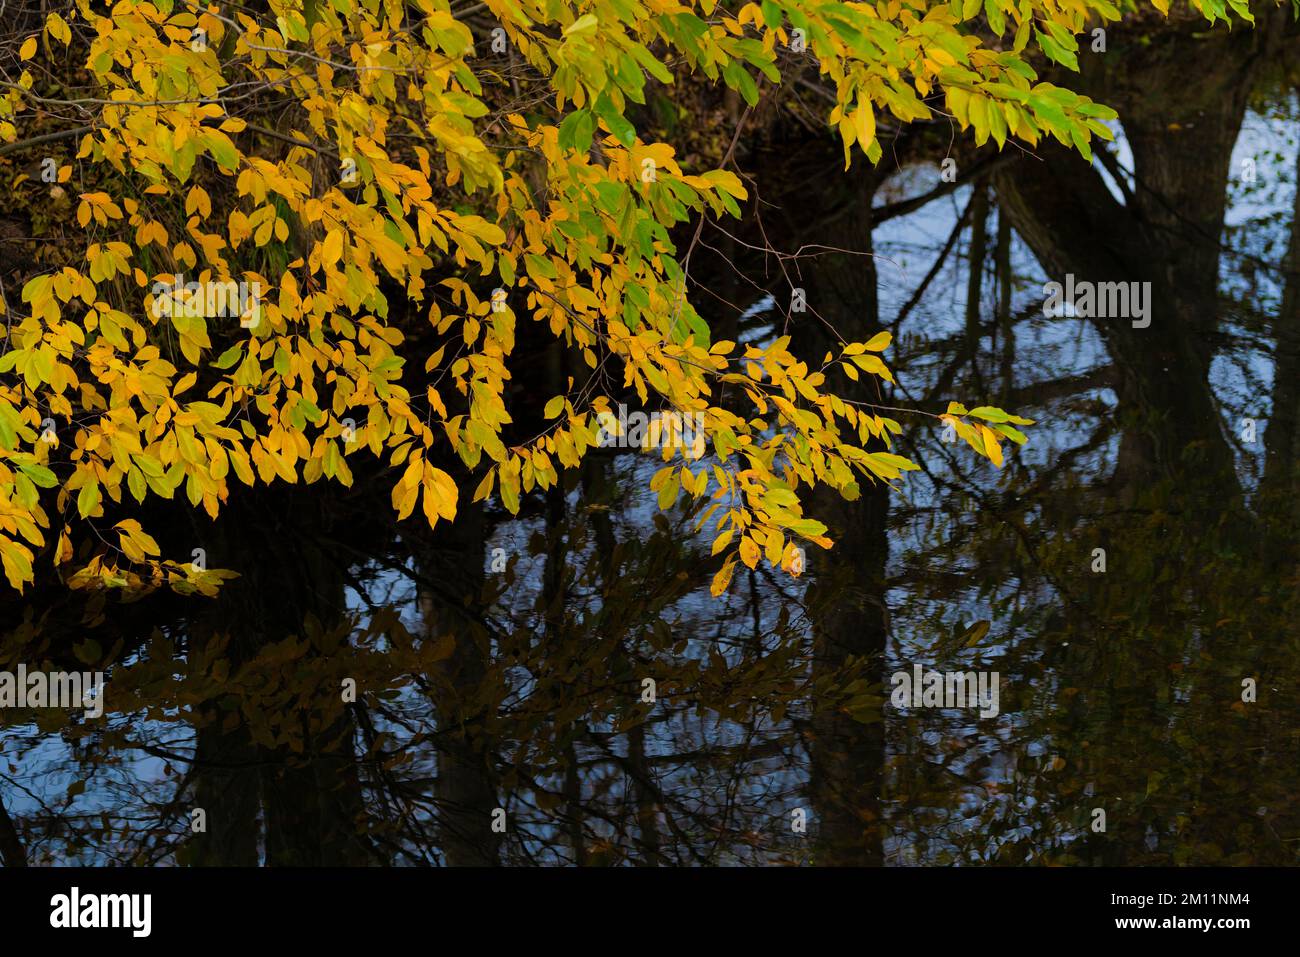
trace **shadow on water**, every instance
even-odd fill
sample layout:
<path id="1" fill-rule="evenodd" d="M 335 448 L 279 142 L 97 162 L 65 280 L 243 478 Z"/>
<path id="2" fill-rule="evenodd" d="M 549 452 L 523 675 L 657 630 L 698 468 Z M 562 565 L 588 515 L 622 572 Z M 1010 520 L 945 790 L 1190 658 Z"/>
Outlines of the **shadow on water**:
<path id="1" fill-rule="evenodd" d="M 0 670 L 22 663 L 107 671 L 105 715 L 6 709 L 0 770 L 0 855 L 6 863 L 379 864 L 1295 864 L 1300 858 L 1296 489 L 1300 434 L 1300 110 L 1282 53 L 1261 29 L 1191 38 L 1172 28 L 1164 39 L 1124 51 L 1122 74 L 1083 60 L 1087 91 L 1120 110 L 1117 144 L 1091 163 L 1049 144 L 1031 154 L 954 151 L 956 183 L 940 177 L 948 132 L 901 133 L 879 168 L 844 171 L 839 149 L 821 142 L 760 146 L 740 158 L 755 197 L 742 222 L 706 224 L 690 261 L 695 299 L 717 338 L 761 343 L 788 333 L 811 364 L 836 342 L 891 331 L 895 387 L 848 383 L 844 397 L 872 406 L 942 412 L 950 401 L 999 406 L 1037 421 L 1000 471 L 961 451 L 931 414 L 903 414 L 897 450 L 923 466 L 905 482 L 811 503 L 836 540 L 794 579 L 761 563 L 714 600 L 709 538 L 695 532 L 699 510 L 659 512 L 643 491 L 661 463 L 643 452 L 603 449 L 512 518 L 493 503 L 463 503 L 453 528 L 395 522 L 382 479 L 308 498 L 272 488 L 234 500 L 216 524 L 177 510 L 163 547 L 241 572 L 212 600 L 153 595 L 136 602 L 51 590 L 4 609 Z M 969 707 L 897 707 L 893 675 L 916 668 L 998 674 L 997 714 Z M 1131 290 L 1125 314 L 1094 316 L 1080 303 L 1045 314 L 1045 283 Z M 551 347 L 539 364 L 541 384 L 583 374 L 573 358 Z"/>

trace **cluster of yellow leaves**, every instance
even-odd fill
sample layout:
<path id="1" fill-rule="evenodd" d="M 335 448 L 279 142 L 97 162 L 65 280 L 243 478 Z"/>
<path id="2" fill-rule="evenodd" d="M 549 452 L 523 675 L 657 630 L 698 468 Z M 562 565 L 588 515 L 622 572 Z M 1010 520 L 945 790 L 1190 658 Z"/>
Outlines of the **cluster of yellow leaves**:
<path id="1" fill-rule="evenodd" d="M 941 88 L 954 115 L 981 138 L 1054 136 L 1085 151 L 1091 134 L 1107 136 L 1105 108 L 1036 79 L 1021 54 L 1030 42 L 1063 63 L 1084 23 L 1119 16 L 1108 0 L 892 0 L 873 3 L 766 1 L 723 10 L 712 0 L 485 0 L 517 52 L 535 72 L 539 112 L 494 114 L 474 36 L 445 0 L 270 1 L 268 15 L 219 4 L 184 8 L 169 0 L 119 0 L 107 7 L 77 0 L 20 45 L 24 62 L 61 44 L 82 60 L 96 83 L 93 130 L 81 139 L 77 156 L 102 184 L 77 194 L 75 221 L 87 236 L 84 256 L 26 282 L 0 345 L 0 555 L 9 584 L 23 588 L 52 520 L 92 522 L 147 496 L 184 496 L 215 517 L 232 483 L 353 481 L 348 457 L 366 451 L 394 470 L 393 507 L 404 518 L 419 504 L 430 525 L 456 516 L 458 482 L 431 462 L 442 438 L 472 471 L 486 465 L 474 497 L 498 493 L 512 512 L 529 490 L 550 487 L 596 443 L 617 391 L 632 388 L 644 404 L 703 422 L 708 446 L 657 441 L 668 464 L 651 484 L 663 508 L 685 495 L 711 499 L 700 522 L 715 521 L 715 553 L 728 551 L 718 591 L 737 562 L 794 565 L 797 539 L 828 547 L 824 526 L 801 511 L 799 489 L 826 484 L 852 498 L 861 480 L 889 482 L 913 465 L 887 450 L 899 424 L 826 389 L 827 372 L 892 378 L 879 355 L 889 340 L 845 344 L 817 370 L 794 357 L 787 337 L 759 344 L 716 342 L 690 302 L 668 229 L 694 215 L 736 213 L 747 192 L 730 171 L 686 172 L 669 144 L 643 142 L 624 113 L 651 80 L 671 84 L 675 70 L 696 70 L 757 100 L 757 75 L 778 83 L 784 56 L 809 56 L 838 92 L 830 120 L 850 146 L 877 157 L 876 115 L 885 110 L 904 121 L 931 115 L 925 100 Z M 580 352 L 591 375 L 546 405 L 547 432 L 523 444 L 506 445 L 507 391 L 519 309 Z M 206 590 L 128 518 L 106 551 L 72 577 L 114 586 L 150 579 Z M 0 141 L 13 141 L 41 95 L 31 71 L 0 94 Z M 974 425 L 948 410 L 974 450 L 1000 464 L 1000 438 L 1024 441 L 997 409 Z M 392 292 L 428 308 L 417 355 L 408 318 L 389 316 Z M 981 16 L 1013 46 L 988 45 L 968 24 Z M 723 386 L 751 403 L 743 414 L 720 404 Z M 171 280 L 183 274 L 199 290 L 179 293 Z M 72 547 L 59 544 L 52 561 L 71 562 Z M 274 130 L 250 121 L 274 116 Z"/>

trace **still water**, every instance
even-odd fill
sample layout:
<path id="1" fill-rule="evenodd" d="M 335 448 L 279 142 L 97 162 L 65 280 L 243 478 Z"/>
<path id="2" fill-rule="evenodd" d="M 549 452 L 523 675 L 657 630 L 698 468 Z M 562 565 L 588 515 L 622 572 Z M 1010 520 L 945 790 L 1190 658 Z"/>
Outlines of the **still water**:
<path id="1" fill-rule="evenodd" d="M 340 493 L 326 505 L 281 492 L 234 504 L 220 528 L 177 518 L 171 551 L 202 542 L 213 564 L 243 572 L 217 600 L 42 607 L 0 629 L 0 668 L 44 659 L 63 636 L 85 635 L 85 666 L 106 664 L 105 713 L 3 711 L 0 787 L 7 835 L 31 863 L 675 865 L 720 864 L 1292 864 L 1300 862 L 1300 644 L 1296 497 L 1300 347 L 1300 109 L 1277 64 L 1187 82 L 1139 62 L 1128 67 L 1156 96 L 1108 91 L 1122 118 L 1110 156 L 1089 162 L 1052 147 L 995 161 L 956 154 L 957 183 L 941 178 L 948 136 L 901 137 L 877 169 L 844 167 L 834 144 L 757 145 L 739 158 L 757 197 L 741 222 L 707 223 L 691 261 L 692 295 L 717 337 L 761 344 L 788 332 L 815 362 L 833 340 L 889 331 L 896 386 L 857 397 L 891 409 L 905 428 L 894 449 L 922 466 L 889 488 L 811 503 L 837 545 L 810 553 L 798 579 L 761 565 L 712 599 L 710 538 L 694 533 L 698 512 L 659 512 L 646 489 L 656 458 L 610 448 L 513 519 L 494 502 L 464 505 L 453 530 L 394 524 L 385 494 Z M 935 418 L 952 401 L 1000 407 L 1035 421 L 1000 470 L 951 441 Z M 1047 283 L 1133 283 L 1129 309 L 1044 308 Z M 971 674 L 970 698 L 923 698 L 926 674 Z"/>

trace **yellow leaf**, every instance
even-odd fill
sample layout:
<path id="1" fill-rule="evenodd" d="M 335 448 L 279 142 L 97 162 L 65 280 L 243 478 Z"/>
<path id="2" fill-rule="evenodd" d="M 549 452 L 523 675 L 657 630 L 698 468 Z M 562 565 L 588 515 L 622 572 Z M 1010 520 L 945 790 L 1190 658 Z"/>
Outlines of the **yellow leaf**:
<path id="1" fill-rule="evenodd" d="M 321 246 L 321 261 L 328 266 L 333 266 L 341 257 L 343 249 L 343 235 L 340 229 L 329 230 Z"/>
<path id="2" fill-rule="evenodd" d="M 1003 462 L 1003 455 L 995 432 L 981 424 L 978 428 L 984 440 L 985 450 L 988 456 L 995 465 L 1000 468 Z"/>
<path id="3" fill-rule="evenodd" d="M 71 37 L 71 32 L 70 28 L 64 19 L 58 13 L 52 13 L 47 17 L 46 28 L 50 35 L 66 44 L 70 43 Z"/>
<path id="4" fill-rule="evenodd" d="M 0 535 L 0 556 L 5 574 L 9 582 L 16 590 L 23 591 L 25 583 L 32 580 L 33 576 L 29 550 L 24 546 Z"/>
<path id="5" fill-rule="evenodd" d="M 716 598 L 723 593 L 727 589 L 730 584 L 735 565 L 734 560 L 728 560 L 714 577 L 711 586 L 711 595 Z"/>
<path id="6" fill-rule="evenodd" d="M 874 139 L 876 127 L 873 110 L 870 102 L 860 102 L 858 110 L 854 113 L 854 127 L 859 145 L 865 151 Z"/>

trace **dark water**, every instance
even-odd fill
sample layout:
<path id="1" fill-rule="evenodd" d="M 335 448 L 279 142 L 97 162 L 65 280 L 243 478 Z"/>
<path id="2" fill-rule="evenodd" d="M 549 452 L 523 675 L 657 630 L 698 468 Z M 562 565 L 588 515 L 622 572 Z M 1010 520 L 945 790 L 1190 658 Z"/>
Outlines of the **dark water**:
<path id="1" fill-rule="evenodd" d="M 903 134 L 874 173 L 823 142 L 758 144 L 740 159 L 759 197 L 743 221 L 706 225 L 691 261 L 695 300 L 719 337 L 760 343 L 788 331 L 816 359 L 832 341 L 892 330 L 896 388 L 862 387 L 861 401 L 938 413 L 951 401 L 1000 406 L 1036 421 L 1001 471 L 949 441 L 931 416 L 904 413 L 896 450 L 923 466 L 892 489 L 813 502 L 837 546 L 809 553 L 803 577 L 744 569 L 722 599 L 708 596 L 716 561 L 686 510 L 659 513 L 645 489 L 657 460 L 636 452 L 596 454 L 562 491 L 527 502 L 520 518 L 465 501 L 454 529 L 394 523 L 384 481 L 318 496 L 276 492 L 234 502 L 218 525 L 176 512 L 164 552 L 204 547 L 210 564 L 242 572 L 215 601 L 156 595 L 134 604 L 69 595 L 15 609 L 0 635 L 0 668 L 33 662 L 108 667 L 105 716 L 5 710 L 0 801 L 28 863 L 249 864 L 1292 864 L 1300 861 L 1300 645 L 1296 492 L 1300 354 L 1300 115 L 1283 50 L 1244 63 L 1240 33 L 1195 57 L 1128 56 L 1125 85 L 1085 65 L 1085 75 L 1122 114 L 1112 161 L 1088 163 L 1054 146 L 996 163 L 954 151 L 962 182 L 945 192 L 938 163 L 949 152 L 947 131 Z M 917 667 L 998 674 L 997 715 L 966 707 L 895 707 L 891 676 Z M 1044 316 L 1044 283 L 1150 283 L 1145 317 Z M 935 190 L 935 197 L 904 212 L 897 204 Z M 790 310 L 796 287 L 808 309 Z"/>

